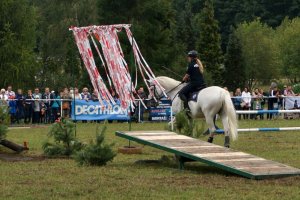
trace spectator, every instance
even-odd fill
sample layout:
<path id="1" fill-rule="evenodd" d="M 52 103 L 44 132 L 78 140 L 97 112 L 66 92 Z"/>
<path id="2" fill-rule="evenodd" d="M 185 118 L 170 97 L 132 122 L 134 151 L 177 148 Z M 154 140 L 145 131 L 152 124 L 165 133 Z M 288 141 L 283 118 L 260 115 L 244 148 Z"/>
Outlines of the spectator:
<path id="1" fill-rule="evenodd" d="M 1 89 L 0 94 L 0 106 L 4 105 L 8 105 L 7 104 L 8 97 L 5 91 L 5 89 Z"/>
<path id="2" fill-rule="evenodd" d="M 265 92 L 264 91 L 261 87 L 259 90 L 259 91 L 263 98 L 263 101 L 261 102 L 262 106 L 262 108 L 264 108 L 266 101 L 266 97 L 269 95 Z"/>
<path id="3" fill-rule="evenodd" d="M 111 92 L 111 94 L 113 98 L 115 101 L 119 99 L 119 97 L 117 93 L 116 94 L 115 90 L 112 89 Z"/>
<path id="4" fill-rule="evenodd" d="M 24 97 L 23 92 L 20 88 L 19 90 L 18 88 L 16 97 L 17 111 L 16 116 L 18 120 L 19 121 L 24 118 L 24 111 L 25 95 Z"/>
<path id="5" fill-rule="evenodd" d="M 14 96 L 12 95 L 10 95 L 8 101 L 9 99 L 9 111 L 11 123 L 12 124 L 16 122 L 18 122 L 19 124 L 19 122 L 16 116 L 17 110 L 17 104 Z"/>
<path id="6" fill-rule="evenodd" d="M 144 107 L 144 106 L 141 101 L 138 101 L 138 104 L 136 110 L 136 116 L 139 121 L 139 122 L 143 122 L 144 120 L 144 116 L 143 118 L 145 108 Z M 147 97 L 146 93 L 144 92 L 144 88 L 142 87 L 140 87 L 137 92 L 138 97 L 144 102 L 144 101 Z"/>
<path id="7" fill-rule="evenodd" d="M 69 95 L 72 99 L 74 95 L 74 91 L 73 87 L 70 87 L 69 90 Z M 66 89 L 66 88 L 65 87 L 65 89 Z"/>
<path id="8" fill-rule="evenodd" d="M 68 88 L 65 88 L 61 96 L 62 100 L 62 108 L 63 110 L 62 117 L 67 118 L 69 118 L 71 101 L 72 97 L 70 96 Z"/>
<path id="9" fill-rule="evenodd" d="M 290 96 L 292 97 L 299 96 L 295 94 L 293 90 L 291 85 L 290 84 L 287 88 L 285 96 Z M 298 109 L 299 107 L 298 101 L 296 100 L 294 100 L 294 104 L 293 109 Z"/>
<path id="10" fill-rule="evenodd" d="M 291 85 L 287 86 L 287 87 L 284 91 L 284 96 L 296 96 L 293 90 Z"/>
<path id="11" fill-rule="evenodd" d="M 285 96 L 288 96 L 286 95 L 287 89 L 287 85 L 284 85 L 283 89 L 281 93 Z"/>
<path id="12" fill-rule="evenodd" d="M 253 110 L 262 110 L 262 104 L 261 104 L 263 100 L 263 95 L 261 94 L 259 89 L 257 88 L 256 87 L 252 94 L 253 102 Z M 252 118 L 257 119 L 257 116 L 259 115 L 256 114 L 252 116 L 254 117 Z M 263 115 L 261 114 L 259 114 L 260 119 L 263 119 Z"/>
<path id="13" fill-rule="evenodd" d="M 94 88 L 92 95 L 91 96 L 91 100 L 94 101 L 99 101 L 98 97 L 98 93 Z"/>
<path id="14" fill-rule="evenodd" d="M 12 96 L 15 98 L 15 93 L 16 92 L 12 91 L 12 86 L 8 86 L 6 93 L 6 94 L 8 97 L 8 99 L 11 95 Z"/>
<path id="15" fill-rule="evenodd" d="M 60 101 L 60 97 L 58 93 L 59 92 L 56 92 L 52 91 L 51 94 L 51 100 L 52 98 L 51 105 L 51 121 L 52 123 L 59 119 L 60 115 L 60 105 L 61 105 Z"/>
<path id="16" fill-rule="evenodd" d="M 91 96 L 89 92 L 88 93 L 88 89 L 89 88 L 85 87 L 82 89 L 81 98 L 84 100 L 89 101 L 91 98 Z M 87 120 L 82 120 L 82 123 L 87 123 Z"/>
<path id="17" fill-rule="evenodd" d="M 32 122 L 33 124 L 37 124 L 40 123 L 40 119 L 41 105 L 40 97 L 39 95 L 35 95 L 34 97 L 33 108 L 33 117 Z"/>
<path id="18" fill-rule="evenodd" d="M 236 111 L 237 110 L 242 110 L 241 103 L 242 103 L 241 94 L 242 96 L 241 89 L 239 88 L 237 88 L 234 94 L 233 103 Z M 238 118 L 240 121 L 241 117 L 241 114 L 238 114 Z"/>
<path id="19" fill-rule="evenodd" d="M 78 88 L 76 88 L 74 89 L 74 93 L 72 97 L 72 98 L 76 100 L 81 100 L 82 98 L 81 94 L 79 92 Z"/>
<path id="20" fill-rule="evenodd" d="M 44 106 L 43 110 L 44 114 L 44 119 L 43 119 L 45 123 L 50 123 L 51 115 L 51 105 L 50 107 L 51 101 L 51 96 L 50 89 L 47 87 L 46 86 L 44 94 L 42 96 Z"/>
<path id="21" fill-rule="evenodd" d="M 42 96 L 40 92 L 39 93 L 39 88 L 35 88 L 33 95 L 33 97 L 35 100 L 37 95 L 38 97 L 39 100 Z"/>
<path id="22" fill-rule="evenodd" d="M 41 100 L 40 105 L 40 121 L 38 122 L 42 123 L 46 123 L 46 110 L 47 108 L 43 100 L 42 102 Z"/>
<path id="23" fill-rule="evenodd" d="M 277 110 L 279 108 L 278 103 L 279 92 L 277 86 L 278 85 L 274 85 L 272 86 L 271 84 L 270 91 L 268 102 L 268 110 Z M 272 113 L 268 113 L 267 115 L 267 119 L 270 120 L 273 118 L 273 114 Z"/>
<path id="24" fill-rule="evenodd" d="M 241 106 L 243 110 L 250 110 L 251 106 L 251 95 L 249 91 L 248 87 L 245 87 L 243 93 L 242 91 L 241 99 L 242 101 Z M 245 114 L 243 115 L 244 119 L 248 119 L 249 118 L 249 114 Z"/>
<path id="25" fill-rule="evenodd" d="M 83 99 L 87 101 L 91 99 L 91 96 L 89 92 L 88 93 L 88 88 L 85 87 L 85 89 L 84 87 L 81 94 L 82 98 Z"/>
<path id="26" fill-rule="evenodd" d="M 24 123 L 28 124 L 29 123 L 31 122 L 33 114 L 33 99 L 34 99 L 33 97 L 32 90 L 28 90 L 27 94 L 25 98 L 26 100 L 25 99 L 24 113 L 25 117 L 24 118 Z"/>

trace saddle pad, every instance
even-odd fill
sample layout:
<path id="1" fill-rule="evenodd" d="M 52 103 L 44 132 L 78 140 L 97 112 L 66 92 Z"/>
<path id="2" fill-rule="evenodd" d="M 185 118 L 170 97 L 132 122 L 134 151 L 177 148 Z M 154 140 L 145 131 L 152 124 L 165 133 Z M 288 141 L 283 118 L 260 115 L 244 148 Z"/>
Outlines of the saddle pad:
<path id="1" fill-rule="evenodd" d="M 200 91 L 198 91 L 191 93 L 189 96 L 188 101 L 192 101 L 197 102 L 198 96 L 198 95 Z"/>

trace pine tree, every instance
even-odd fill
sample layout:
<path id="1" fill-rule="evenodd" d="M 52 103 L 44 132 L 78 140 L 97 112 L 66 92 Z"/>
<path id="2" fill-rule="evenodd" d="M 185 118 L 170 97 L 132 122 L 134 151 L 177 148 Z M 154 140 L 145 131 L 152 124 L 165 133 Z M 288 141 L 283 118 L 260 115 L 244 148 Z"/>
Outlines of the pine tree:
<path id="1" fill-rule="evenodd" d="M 91 143 L 82 150 L 76 153 L 74 156 L 75 161 L 77 161 L 79 165 L 90 165 L 101 166 L 106 165 L 107 162 L 112 161 L 116 154 L 112 149 L 113 144 L 106 144 L 105 141 L 105 135 L 106 127 L 101 128 L 97 127 L 96 141 L 91 141 Z"/>
<path id="2" fill-rule="evenodd" d="M 229 41 L 227 47 L 227 51 L 225 57 L 225 74 L 224 72 L 225 85 L 230 89 L 228 90 L 233 91 L 238 87 L 243 87 L 246 82 L 244 64 L 243 66 L 242 55 L 242 51 L 241 53 L 242 48 L 239 40 L 233 31 L 229 38 Z"/>
<path id="3" fill-rule="evenodd" d="M 194 31 L 194 27 L 192 23 L 193 21 L 194 15 L 192 11 L 192 8 L 191 1 L 189 0 L 187 1 L 186 1 L 184 5 L 184 9 L 177 12 L 177 19 L 176 34 L 176 38 L 177 42 L 183 43 L 185 47 L 185 51 L 187 51 L 195 49 L 195 38 L 196 36 Z"/>
<path id="4" fill-rule="evenodd" d="M 34 50 L 36 43 L 35 30 L 36 32 L 36 15 L 34 7 L 30 5 L 27 0 L 1 0 L 0 3 L 0 72 L 1 76 L 0 83 L 1 86 L 11 84 L 15 87 L 29 87 L 34 85 L 34 81 L 33 76 L 36 72 L 37 63 L 35 60 L 35 55 Z"/>
<path id="5" fill-rule="evenodd" d="M 44 143 L 42 147 L 44 151 L 44 154 L 48 156 L 70 156 L 81 149 L 83 146 L 81 142 L 79 142 L 75 136 L 75 123 L 74 123 L 70 120 L 61 119 L 63 121 L 54 123 L 51 127 L 48 136 L 55 142 L 50 142 L 48 141 Z"/>
<path id="6" fill-rule="evenodd" d="M 218 34 L 219 29 L 218 22 L 214 17 L 214 10 L 212 0 L 206 0 L 203 8 L 201 12 L 197 17 L 196 21 L 198 22 L 198 28 L 200 32 L 197 42 L 197 48 L 199 52 L 201 59 L 207 71 L 210 75 L 212 79 L 212 84 L 217 85 L 223 85 L 223 80 L 222 76 L 223 72 L 222 63 L 223 58 L 220 43 L 221 45 L 221 38 L 219 32 Z"/>

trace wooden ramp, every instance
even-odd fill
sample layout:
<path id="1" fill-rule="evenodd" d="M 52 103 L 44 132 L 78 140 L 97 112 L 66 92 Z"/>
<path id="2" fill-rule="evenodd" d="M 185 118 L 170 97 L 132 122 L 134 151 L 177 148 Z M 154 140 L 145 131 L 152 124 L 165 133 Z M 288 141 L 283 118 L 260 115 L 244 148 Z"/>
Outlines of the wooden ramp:
<path id="1" fill-rule="evenodd" d="M 137 131 L 121 132 L 117 131 L 115 135 L 123 138 L 153 147 L 172 153 L 184 159 L 180 159 L 180 164 L 181 168 L 186 158 L 195 161 L 199 161 L 218 168 L 252 179 L 262 179 L 274 177 L 282 177 L 287 176 L 300 175 L 300 169 L 294 168 L 280 163 L 265 159 L 246 153 L 227 148 L 182 135 L 179 135 L 173 132 L 163 131 Z"/>

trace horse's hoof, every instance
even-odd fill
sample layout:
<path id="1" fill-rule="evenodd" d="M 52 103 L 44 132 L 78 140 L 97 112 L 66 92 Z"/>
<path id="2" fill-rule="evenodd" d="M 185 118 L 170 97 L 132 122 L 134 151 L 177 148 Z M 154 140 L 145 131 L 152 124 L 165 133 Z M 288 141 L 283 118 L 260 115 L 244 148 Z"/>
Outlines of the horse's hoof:
<path id="1" fill-rule="evenodd" d="M 212 143 L 213 141 L 213 137 L 209 137 L 207 142 Z"/>
<path id="2" fill-rule="evenodd" d="M 225 138 L 224 147 L 225 147 L 229 148 L 230 144 L 230 137 L 229 136 L 225 136 Z"/>

